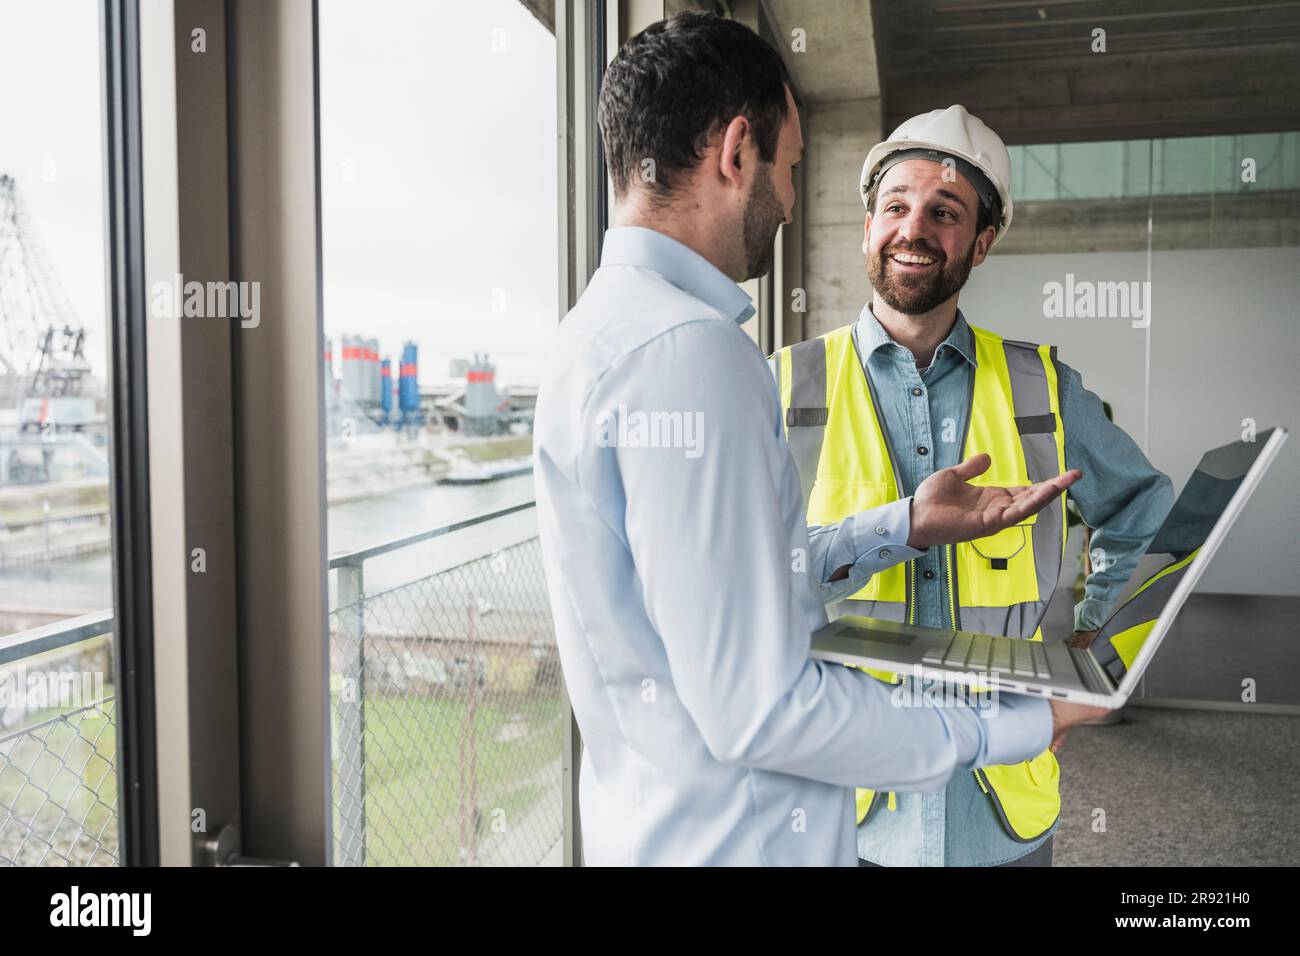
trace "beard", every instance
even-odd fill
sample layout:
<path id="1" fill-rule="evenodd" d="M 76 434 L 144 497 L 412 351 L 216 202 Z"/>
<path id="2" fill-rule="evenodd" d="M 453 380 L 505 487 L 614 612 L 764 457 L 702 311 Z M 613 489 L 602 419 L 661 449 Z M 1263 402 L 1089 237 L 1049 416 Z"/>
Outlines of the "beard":
<path id="1" fill-rule="evenodd" d="M 743 219 L 743 240 L 745 260 L 745 279 L 761 277 L 771 268 L 775 234 L 785 218 L 784 208 L 776 194 L 771 179 L 771 166 L 761 169 L 745 208 Z"/>
<path id="2" fill-rule="evenodd" d="M 872 287 L 890 307 L 902 314 L 917 315 L 929 312 L 958 293 L 967 281 L 972 268 L 975 245 L 974 239 L 964 258 L 950 261 L 940 252 L 923 243 L 893 248 L 883 252 L 869 251 L 867 258 L 867 270 Z M 908 274 L 888 267 L 892 260 L 888 257 L 894 253 L 907 253 L 930 256 L 938 261 L 938 268 L 934 273 Z"/>

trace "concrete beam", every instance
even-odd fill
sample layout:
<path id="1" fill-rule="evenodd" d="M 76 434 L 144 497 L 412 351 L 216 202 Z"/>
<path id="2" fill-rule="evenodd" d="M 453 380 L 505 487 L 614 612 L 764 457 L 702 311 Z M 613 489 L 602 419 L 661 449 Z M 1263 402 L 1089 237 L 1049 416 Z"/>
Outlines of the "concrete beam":
<path id="1" fill-rule="evenodd" d="M 879 97 L 879 86 L 870 0 L 845 0 L 833 3 L 809 3 L 802 0 L 763 0 L 784 57 L 804 98 L 814 103 Z M 796 50 L 796 30 L 801 31 L 802 47 Z"/>

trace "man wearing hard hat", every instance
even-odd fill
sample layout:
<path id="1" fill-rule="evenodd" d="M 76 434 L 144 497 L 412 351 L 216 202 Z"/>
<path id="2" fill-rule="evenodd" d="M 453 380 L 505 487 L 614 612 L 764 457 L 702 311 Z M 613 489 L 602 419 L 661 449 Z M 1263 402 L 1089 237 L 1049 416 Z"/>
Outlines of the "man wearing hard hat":
<path id="1" fill-rule="evenodd" d="M 910 118 L 867 155 L 859 185 L 867 211 L 862 246 L 874 295 L 855 323 L 782 350 L 774 357 L 789 445 L 801 476 L 809 525 L 826 525 L 910 495 L 927 476 L 982 452 L 990 455 L 991 466 L 973 482 L 990 486 L 1025 486 L 1078 467 L 1084 475 L 1069 491 L 1101 554 L 1075 613 L 1075 644 L 1089 643 L 1172 504 L 1171 482 L 1150 464 L 1131 438 L 1108 420 L 1098 397 L 1083 388 L 1079 374 L 1058 360 L 1055 347 L 1015 341 L 969 323 L 958 307 L 960 289 L 1012 223 L 1009 152 L 997 134 L 959 105 Z M 945 789 L 930 794 L 857 791 L 858 855 L 864 865 L 1049 865 L 1060 805 L 1056 743 L 1032 760 L 955 775 Z M 979 540 L 929 548 L 920 556 L 876 574 L 832 611 L 1042 641 L 1041 621 L 1059 580 L 1067 521 L 1063 496 L 1023 523 Z M 889 682 L 913 679 L 873 671 Z"/>

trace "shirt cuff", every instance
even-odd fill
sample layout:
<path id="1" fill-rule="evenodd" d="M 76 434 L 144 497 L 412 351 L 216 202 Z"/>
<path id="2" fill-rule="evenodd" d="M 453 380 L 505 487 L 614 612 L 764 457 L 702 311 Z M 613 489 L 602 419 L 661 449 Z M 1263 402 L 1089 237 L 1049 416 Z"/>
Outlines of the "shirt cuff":
<path id="1" fill-rule="evenodd" d="M 853 524 L 851 543 L 853 551 L 852 565 L 870 575 L 921 555 L 923 551 L 908 546 L 907 541 L 910 536 L 911 506 L 912 498 L 908 497 L 851 517 Z"/>
<path id="2" fill-rule="evenodd" d="M 819 581 L 817 585 L 823 604 L 831 604 L 847 598 L 863 588 L 872 575 L 924 553 L 905 544 L 910 536 L 911 497 L 850 516 L 841 522 L 825 561 L 827 572 L 849 565 L 847 578 L 834 582 Z"/>
<path id="3" fill-rule="evenodd" d="M 995 707 L 985 703 L 978 707 L 956 707 L 948 710 L 949 724 L 957 750 L 958 768 L 963 769 L 1017 763 L 1034 758 L 1048 748 L 1052 738 L 1053 722 L 1050 704 L 1047 700 L 1019 695 L 998 693 Z"/>
<path id="4" fill-rule="evenodd" d="M 865 586 L 868 576 L 864 571 L 860 571 L 851 568 L 846 578 L 833 582 L 818 582 L 817 586 L 822 603 L 828 606 L 850 597 Z"/>

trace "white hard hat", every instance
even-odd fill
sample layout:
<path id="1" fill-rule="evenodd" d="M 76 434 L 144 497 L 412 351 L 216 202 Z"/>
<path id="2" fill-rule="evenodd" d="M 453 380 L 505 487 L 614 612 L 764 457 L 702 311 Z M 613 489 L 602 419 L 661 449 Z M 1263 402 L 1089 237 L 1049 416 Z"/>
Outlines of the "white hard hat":
<path id="1" fill-rule="evenodd" d="M 860 184 L 861 198 L 867 205 L 867 195 L 873 183 L 892 163 L 911 158 L 927 158 L 941 161 L 949 156 L 955 158 L 957 169 L 965 174 L 985 202 L 990 205 L 989 185 L 997 194 L 1001 212 L 994 222 L 996 243 L 1008 229 L 1012 220 L 1013 207 L 1010 189 L 1010 156 L 1002 139 L 984 123 L 959 104 L 911 117 L 902 123 L 887 140 L 876 145 L 869 153 L 863 166 Z M 979 182 L 981 174 L 988 182 Z"/>

